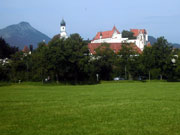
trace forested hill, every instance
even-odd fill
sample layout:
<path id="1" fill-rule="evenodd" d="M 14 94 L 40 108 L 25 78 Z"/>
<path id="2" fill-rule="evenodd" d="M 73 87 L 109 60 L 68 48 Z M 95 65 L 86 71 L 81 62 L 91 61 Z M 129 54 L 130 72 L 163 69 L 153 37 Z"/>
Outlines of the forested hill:
<path id="1" fill-rule="evenodd" d="M 8 44 L 9 43 L 12 46 L 16 46 L 20 48 L 21 49 L 25 46 L 23 45 L 28 45 L 32 44 L 36 49 L 38 43 L 43 41 L 44 39 L 46 43 L 50 41 L 50 38 L 46 35 L 32 27 L 28 22 L 22 22 L 18 24 L 11 25 L 3 29 L 0 29 L 0 37 L 4 38 Z"/>
<path id="2" fill-rule="evenodd" d="M 152 36 L 148 36 L 148 40 L 151 44 L 152 45 L 158 40 L 156 38 Z M 180 48 L 180 44 L 176 43 L 170 43 L 170 45 L 171 45 L 175 48 Z"/>
<path id="3" fill-rule="evenodd" d="M 152 36 L 148 36 L 148 40 L 151 44 L 152 45 L 158 40 L 156 38 Z"/>

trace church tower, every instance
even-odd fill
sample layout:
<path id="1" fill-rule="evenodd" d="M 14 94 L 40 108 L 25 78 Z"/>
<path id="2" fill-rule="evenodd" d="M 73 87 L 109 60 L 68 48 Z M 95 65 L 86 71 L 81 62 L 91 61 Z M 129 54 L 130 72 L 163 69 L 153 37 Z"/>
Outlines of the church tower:
<path id="1" fill-rule="evenodd" d="M 61 25 L 60 30 L 60 38 L 66 38 L 64 39 L 68 38 L 66 31 L 66 24 L 64 20 L 63 18 L 60 24 Z"/>

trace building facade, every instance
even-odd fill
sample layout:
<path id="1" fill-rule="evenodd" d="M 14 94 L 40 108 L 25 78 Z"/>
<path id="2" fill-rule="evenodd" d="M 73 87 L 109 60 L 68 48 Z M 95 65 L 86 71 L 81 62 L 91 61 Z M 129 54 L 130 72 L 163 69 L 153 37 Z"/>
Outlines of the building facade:
<path id="1" fill-rule="evenodd" d="M 114 26 L 112 30 L 110 31 L 98 32 L 94 38 L 91 42 L 91 44 L 96 43 L 119 43 L 117 44 L 126 43 L 130 43 L 135 44 L 142 52 L 144 48 L 148 43 L 148 34 L 146 30 L 144 29 L 131 29 L 130 31 L 134 33 L 134 35 L 132 35 L 136 38 L 134 39 L 123 38 L 121 33 L 119 32 L 115 26 Z"/>

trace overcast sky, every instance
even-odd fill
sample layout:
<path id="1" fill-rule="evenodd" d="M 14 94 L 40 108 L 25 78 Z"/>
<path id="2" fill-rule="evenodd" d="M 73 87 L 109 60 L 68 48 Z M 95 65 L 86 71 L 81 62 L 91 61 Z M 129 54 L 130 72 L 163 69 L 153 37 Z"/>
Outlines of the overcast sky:
<path id="1" fill-rule="evenodd" d="M 180 43 L 180 0 L 0 0 L 0 29 L 12 24 L 16 24 L 22 21 L 26 21 L 30 23 L 33 27 L 44 33 L 50 37 L 54 36 L 55 34 L 59 33 L 60 29 L 60 22 L 63 17 L 66 22 L 67 23 L 67 34 L 78 33 L 85 39 L 91 39 L 95 36 L 98 31 L 102 31 L 111 30 L 114 25 L 121 31 L 124 29 L 128 30 L 132 28 L 138 28 L 147 30 L 149 34 L 155 37 L 164 36 L 170 42 L 176 43 Z"/>

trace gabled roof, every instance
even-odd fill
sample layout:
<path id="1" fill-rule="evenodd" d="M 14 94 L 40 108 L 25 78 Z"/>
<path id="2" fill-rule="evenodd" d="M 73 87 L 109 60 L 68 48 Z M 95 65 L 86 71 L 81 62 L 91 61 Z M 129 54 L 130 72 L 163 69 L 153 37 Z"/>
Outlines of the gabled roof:
<path id="1" fill-rule="evenodd" d="M 116 53 L 120 52 L 118 51 L 121 50 L 122 46 L 122 44 L 120 43 L 107 43 L 110 44 L 110 48 Z M 102 43 L 90 43 L 89 42 L 88 47 L 90 51 L 90 53 L 95 54 L 95 49 L 99 47 Z M 140 54 L 143 52 L 139 49 L 141 48 L 139 48 L 134 44 L 130 44 L 133 49 L 138 53 Z"/>
<path id="2" fill-rule="evenodd" d="M 113 32 L 116 31 L 119 35 L 120 33 L 115 26 L 114 26 L 112 30 Z"/>
<path id="3" fill-rule="evenodd" d="M 119 34 L 120 34 L 120 33 L 115 26 L 114 26 L 112 30 L 110 31 L 98 32 L 93 40 L 97 40 L 100 39 L 100 34 L 102 37 L 102 39 L 108 38 L 112 38 L 113 35 L 115 31 Z"/>
<path id="4" fill-rule="evenodd" d="M 135 37 L 137 37 L 140 33 L 147 34 L 146 30 L 144 29 L 132 29 L 129 31 L 133 32 Z"/>

